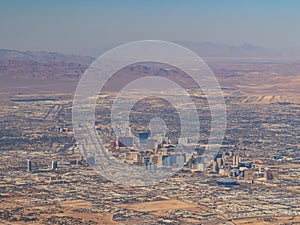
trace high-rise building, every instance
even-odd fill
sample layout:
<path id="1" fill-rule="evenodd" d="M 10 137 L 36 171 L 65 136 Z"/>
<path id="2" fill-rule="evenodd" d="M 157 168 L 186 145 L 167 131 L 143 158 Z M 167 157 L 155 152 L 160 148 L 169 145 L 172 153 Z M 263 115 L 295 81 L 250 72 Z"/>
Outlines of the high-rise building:
<path id="1" fill-rule="evenodd" d="M 150 165 L 150 157 L 145 157 L 143 158 L 143 162 L 146 168 L 147 167 Z"/>
<path id="2" fill-rule="evenodd" d="M 252 181 L 254 177 L 254 174 L 252 169 L 245 169 L 244 172 L 244 180 L 248 181 Z"/>
<path id="3" fill-rule="evenodd" d="M 157 165 L 160 166 L 169 166 L 169 160 L 170 162 L 169 157 L 169 155 L 159 155 L 157 161 Z"/>
<path id="4" fill-rule="evenodd" d="M 132 137 L 117 137 L 116 142 L 116 146 L 119 147 L 133 147 L 134 142 L 134 138 Z"/>
<path id="5" fill-rule="evenodd" d="M 31 160 L 27 160 L 27 171 L 30 172 L 32 171 L 32 161 Z"/>
<path id="6" fill-rule="evenodd" d="M 148 131 L 139 131 L 141 132 L 137 132 L 137 133 L 139 140 L 140 144 L 143 145 L 147 144 L 147 140 L 150 135 L 150 132 Z"/>
<path id="7" fill-rule="evenodd" d="M 224 161 L 223 158 L 217 158 L 217 163 L 219 168 L 220 168 L 224 165 Z"/>
<path id="8" fill-rule="evenodd" d="M 233 155 L 233 166 L 238 166 L 241 161 L 241 157 L 239 155 L 235 155 L 234 157 Z"/>
<path id="9" fill-rule="evenodd" d="M 276 169 L 266 168 L 264 172 L 264 178 L 266 182 L 269 181 L 275 180 L 274 181 L 278 180 L 278 169 Z"/>
<path id="10" fill-rule="evenodd" d="M 212 166 L 212 172 L 216 173 L 220 172 L 219 171 L 218 163 L 215 161 L 213 161 Z"/>
<path id="11" fill-rule="evenodd" d="M 51 167 L 53 171 L 57 169 L 58 165 L 58 162 L 56 161 L 52 161 L 52 167 Z"/>

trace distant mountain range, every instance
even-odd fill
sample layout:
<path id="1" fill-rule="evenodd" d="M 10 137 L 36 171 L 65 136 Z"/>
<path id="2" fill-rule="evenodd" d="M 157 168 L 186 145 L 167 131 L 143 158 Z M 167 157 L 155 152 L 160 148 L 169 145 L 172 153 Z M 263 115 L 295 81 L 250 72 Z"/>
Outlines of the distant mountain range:
<path id="1" fill-rule="evenodd" d="M 273 57 L 300 56 L 300 48 L 287 49 L 283 50 L 274 50 L 261 47 L 247 43 L 237 46 L 228 45 L 224 44 L 208 42 L 200 42 L 178 41 L 174 43 L 176 43 L 190 49 L 196 53 L 201 57 Z M 99 56 L 109 50 L 109 48 L 98 49 L 100 50 L 95 49 L 79 53 L 75 55 L 70 55 L 59 53 L 43 51 L 27 51 L 23 52 L 21 51 L 4 49 L 0 49 L 0 60 L 32 61 L 46 63 L 60 62 L 63 61 L 65 62 L 82 63 L 82 64 L 89 63 L 95 58 Z"/>
<path id="2" fill-rule="evenodd" d="M 239 46 L 233 46 L 208 42 L 195 43 L 193 42 L 176 42 L 179 44 L 190 49 L 202 57 L 265 57 L 282 56 L 283 52 L 272 50 L 267 49 L 257 46 L 246 43 L 243 44 Z"/>
<path id="3" fill-rule="evenodd" d="M 37 52 L 28 51 L 24 52 L 13 50 L 0 49 L 0 79 L 24 79 L 28 80 L 33 79 L 51 79 L 78 80 L 83 73 L 94 59 L 98 56 L 104 53 L 101 49 L 97 55 L 95 50 L 90 56 L 68 55 L 57 53 L 41 51 Z M 280 58 L 287 57 L 299 56 L 300 49 L 292 49 L 283 51 L 271 50 L 245 43 L 239 46 L 231 46 L 223 44 L 218 44 L 207 42 L 196 43 L 192 42 L 177 42 L 177 43 L 186 47 L 197 53 L 200 57 L 207 57 L 240 58 L 255 57 L 260 58 L 276 57 Z"/>
<path id="4" fill-rule="evenodd" d="M 63 62 L 82 63 L 89 63 L 93 61 L 93 57 L 82 56 L 76 55 L 68 55 L 59 53 L 42 51 L 35 52 L 31 51 L 22 52 L 20 51 L 4 49 L 0 49 L 0 60 L 24 61 L 33 61 L 43 63 L 49 63 L 60 62 L 65 61 Z"/>
<path id="5" fill-rule="evenodd" d="M 265 48 L 247 43 L 244 43 L 241 45 L 236 46 L 217 43 L 207 42 L 198 42 L 182 41 L 178 41 L 174 43 L 176 43 L 183 46 L 188 48 L 196 53 L 201 57 L 244 57 L 289 57 L 300 56 L 300 48 L 296 48 L 279 50 L 274 50 Z M 109 50 L 108 47 L 104 49 L 95 49 L 79 53 L 79 55 L 88 55 L 93 57 L 97 57 Z"/>
<path id="6" fill-rule="evenodd" d="M 293 49 L 282 51 L 271 50 L 245 43 L 240 46 L 231 46 L 206 42 L 201 43 L 185 42 L 177 42 L 182 45 L 196 52 L 199 56 L 203 57 L 219 80 L 220 84 L 226 87 L 231 87 L 235 88 L 239 85 L 247 85 L 251 83 L 259 84 L 266 80 L 276 84 L 281 79 L 285 79 L 279 88 L 286 91 L 285 84 L 289 82 L 292 83 L 289 87 L 290 90 L 299 90 L 298 86 L 293 86 L 298 81 L 289 80 L 290 77 L 298 76 L 300 66 L 298 58 L 300 55 L 298 49 Z M 74 93 L 79 79 L 88 67 L 94 60 L 96 56 L 100 56 L 104 51 L 97 54 L 88 56 L 72 55 L 42 51 L 38 52 L 28 51 L 24 52 L 13 50 L 0 49 L 0 94 L 19 93 L 54 93 L 59 92 Z M 168 68 L 164 65 L 152 64 L 147 63 L 128 66 L 114 76 L 104 89 L 107 90 L 118 90 L 129 81 L 143 76 L 152 75 L 157 75 L 169 78 L 183 87 L 192 87 L 196 85 L 184 75 L 181 71 L 174 68 Z"/>
<path id="7" fill-rule="evenodd" d="M 89 65 L 94 59 L 94 58 L 87 56 L 66 55 L 58 53 L 48 52 L 34 52 L 28 51 L 24 52 L 13 50 L 0 49 L 0 79 L 23 79 L 27 80 L 34 79 L 61 79 L 70 80 L 68 79 L 76 80 L 80 78 L 80 77 Z"/>

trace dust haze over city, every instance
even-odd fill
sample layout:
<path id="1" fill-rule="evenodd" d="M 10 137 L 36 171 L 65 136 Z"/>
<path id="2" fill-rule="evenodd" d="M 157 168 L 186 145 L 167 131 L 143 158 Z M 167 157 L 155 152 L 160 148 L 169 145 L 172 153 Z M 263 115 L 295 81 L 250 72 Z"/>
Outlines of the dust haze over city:
<path id="1" fill-rule="evenodd" d="M 300 157 L 299 153 L 300 121 L 300 2 L 295 0 L 278 1 L 258 0 L 149 1 L 143 0 L 113 1 L 71 1 L 3 0 L 0 4 L 0 125 L 0 224 L 236 224 L 300 224 Z"/>

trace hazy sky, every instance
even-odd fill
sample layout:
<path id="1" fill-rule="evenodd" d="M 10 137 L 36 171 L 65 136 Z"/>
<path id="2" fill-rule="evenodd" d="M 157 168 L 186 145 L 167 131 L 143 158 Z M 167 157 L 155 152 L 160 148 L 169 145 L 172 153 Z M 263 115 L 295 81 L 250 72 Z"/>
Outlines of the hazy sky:
<path id="1" fill-rule="evenodd" d="M 0 48 L 23 50 L 45 50 L 69 53 L 78 53 L 96 49 L 105 49 L 119 44 L 137 40 L 150 39 L 155 39 L 173 41 L 190 41 L 199 42 L 206 41 L 229 44 L 239 45 L 245 42 L 269 48 L 287 48 L 300 46 L 300 0 L 294 0 L 157 0 L 89 0 L 85 1 L 69 0 L 25 0 L 0 0 Z"/>

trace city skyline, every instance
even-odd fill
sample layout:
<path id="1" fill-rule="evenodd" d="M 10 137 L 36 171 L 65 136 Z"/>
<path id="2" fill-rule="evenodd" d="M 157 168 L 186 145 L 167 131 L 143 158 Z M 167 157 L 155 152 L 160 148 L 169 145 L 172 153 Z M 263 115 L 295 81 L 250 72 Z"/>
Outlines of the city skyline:
<path id="1" fill-rule="evenodd" d="M 300 1 L 216 0 L 178 0 L 74 1 L 2 0 L 0 10 L 0 105 L 0 161 L 0 224 L 154 224 L 267 225 L 300 224 L 300 62 L 300 32 L 298 28 Z"/>

